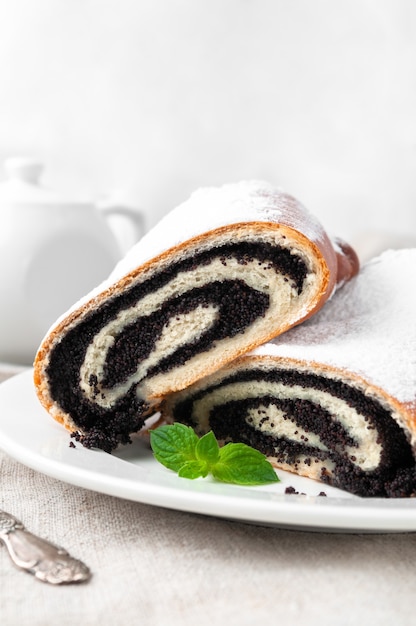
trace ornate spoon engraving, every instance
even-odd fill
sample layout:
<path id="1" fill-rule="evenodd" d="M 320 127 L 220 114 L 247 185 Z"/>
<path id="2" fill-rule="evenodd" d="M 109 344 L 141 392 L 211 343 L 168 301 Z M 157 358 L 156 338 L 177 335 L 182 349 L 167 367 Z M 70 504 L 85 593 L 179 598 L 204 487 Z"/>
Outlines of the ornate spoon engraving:
<path id="1" fill-rule="evenodd" d="M 29 572 L 41 581 L 53 584 L 58 584 L 87 581 L 91 576 L 90 570 L 85 564 L 69 555 L 67 551 L 27 531 L 23 524 L 12 515 L 0 510 L 0 539 L 6 547 L 13 562 L 19 567 Z"/>

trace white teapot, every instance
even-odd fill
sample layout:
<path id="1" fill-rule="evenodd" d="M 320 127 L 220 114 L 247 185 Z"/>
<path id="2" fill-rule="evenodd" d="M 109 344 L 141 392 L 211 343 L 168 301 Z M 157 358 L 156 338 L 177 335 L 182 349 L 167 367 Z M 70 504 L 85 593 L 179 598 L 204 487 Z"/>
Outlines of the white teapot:
<path id="1" fill-rule="evenodd" d="M 5 166 L 8 180 L 0 185 L 0 361 L 31 366 L 37 349 L 49 326 L 76 301 L 107 277 L 123 254 L 118 241 L 106 218 L 115 215 L 122 215 L 130 220 L 137 240 L 143 233 L 143 217 L 140 212 L 125 206 L 108 206 L 100 210 L 92 203 L 77 202 L 61 198 L 38 183 L 43 168 L 41 163 L 28 159 L 14 158 L 6 161 Z"/>

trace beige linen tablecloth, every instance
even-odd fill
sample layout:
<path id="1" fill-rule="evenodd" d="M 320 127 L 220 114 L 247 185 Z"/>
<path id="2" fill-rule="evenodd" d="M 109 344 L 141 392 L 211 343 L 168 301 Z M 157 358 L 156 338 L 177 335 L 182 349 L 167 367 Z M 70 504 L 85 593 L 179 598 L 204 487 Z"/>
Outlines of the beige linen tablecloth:
<path id="1" fill-rule="evenodd" d="M 415 625 L 416 561 L 416 534 L 361 535 L 302 532 L 257 526 L 163 509 L 103 495 L 69 485 L 31 470 L 0 452 L 1 486 L 0 506 L 20 518 L 29 529 L 66 548 L 72 555 L 85 561 L 94 573 L 91 581 L 85 584 L 54 587 L 39 581 L 12 566 L 4 547 L 0 546 L 0 626 L 98 625 L 183 626 L 253 626 L 261 623 L 311 626 L 372 624 L 371 625 Z"/>

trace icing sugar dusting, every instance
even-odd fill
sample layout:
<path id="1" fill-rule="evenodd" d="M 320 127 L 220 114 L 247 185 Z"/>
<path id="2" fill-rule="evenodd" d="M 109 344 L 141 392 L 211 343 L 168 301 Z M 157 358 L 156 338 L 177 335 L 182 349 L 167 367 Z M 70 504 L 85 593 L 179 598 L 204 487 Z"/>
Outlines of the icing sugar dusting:
<path id="1" fill-rule="evenodd" d="M 77 302 L 54 323 L 54 327 L 71 312 L 77 309 L 137 267 L 169 249 L 178 245 L 194 237 L 223 226 L 246 222 L 263 222 L 282 223 L 302 233 L 310 240 L 320 243 L 325 241 L 325 232 L 319 221 L 293 197 L 263 181 L 252 180 L 215 187 L 200 188 L 193 193 L 190 198 L 169 212 L 131 248 L 117 264 L 109 277 Z"/>
<path id="2" fill-rule="evenodd" d="M 120 262 L 113 273 L 112 278 L 122 276 L 133 267 L 145 262 L 164 251 L 202 233 L 230 224 L 259 221 L 285 224 L 304 234 L 307 238 L 318 243 L 323 241 L 325 236 L 324 229 L 318 220 L 293 197 L 277 189 L 267 182 L 252 180 L 215 187 L 200 188 L 193 193 L 190 198 L 168 213 L 134 246 Z"/>
<path id="3" fill-rule="evenodd" d="M 401 402 L 416 402 L 416 325 L 415 321 L 416 299 L 416 249 L 388 251 L 364 265 L 359 274 L 337 292 L 318 314 L 303 324 L 289 331 L 272 342 L 253 350 L 252 354 L 267 354 L 316 362 L 344 369 L 361 376 L 369 382 L 381 388 Z"/>

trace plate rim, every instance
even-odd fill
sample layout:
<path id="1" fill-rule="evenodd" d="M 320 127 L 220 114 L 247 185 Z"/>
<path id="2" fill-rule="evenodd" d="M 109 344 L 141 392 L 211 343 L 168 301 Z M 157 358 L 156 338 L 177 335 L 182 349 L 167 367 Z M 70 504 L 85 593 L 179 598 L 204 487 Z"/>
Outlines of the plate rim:
<path id="1" fill-rule="evenodd" d="M 219 483 L 210 479 L 186 480 L 178 477 L 151 458 L 148 467 L 130 462 L 123 457 L 123 453 L 110 455 L 100 450 L 88 450 L 78 444 L 74 450 L 69 445 L 70 440 L 68 431 L 48 414 L 37 399 L 33 383 L 33 370 L 29 369 L 0 383 L 0 447 L 11 457 L 34 470 L 67 483 L 111 496 L 164 508 L 260 525 L 309 531 L 370 533 L 416 532 L 416 498 L 387 499 L 379 498 L 360 498 L 347 493 L 344 497 L 287 494 L 274 490 L 274 486 L 260 487 L 244 487 Z M 25 408 L 23 423 L 15 424 L 12 419 L 20 418 L 25 404 L 37 414 L 45 416 L 45 422 L 36 422 L 39 433 L 46 432 L 55 445 L 48 450 L 42 439 L 37 447 L 28 443 L 31 435 L 36 442 L 33 430 L 33 417 Z M 330 489 L 322 483 L 302 478 L 318 492 Z M 17 426 L 25 426 L 23 437 L 16 435 Z M 289 475 L 294 483 L 299 477 Z"/>

